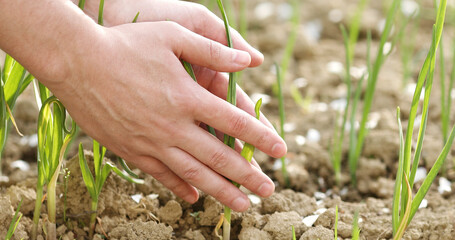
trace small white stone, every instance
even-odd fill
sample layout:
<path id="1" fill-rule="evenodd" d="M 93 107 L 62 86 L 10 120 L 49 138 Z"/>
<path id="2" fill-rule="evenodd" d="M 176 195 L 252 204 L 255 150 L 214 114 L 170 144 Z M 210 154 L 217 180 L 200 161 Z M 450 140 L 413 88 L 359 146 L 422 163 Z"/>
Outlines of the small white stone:
<path id="1" fill-rule="evenodd" d="M 428 200 L 424 199 L 423 199 L 419 206 L 419 209 L 426 208 L 428 205 Z"/>
<path id="2" fill-rule="evenodd" d="M 305 137 L 301 135 L 297 135 L 296 137 L 295 135 L 295 139 L 296 143 L 300 146 L 302 146 L 306 143 L 306 139 Z"/>
<path id="3" fill-rule="evenodd" d="M 328 17 L 329 21 L 330 21 L 334 23 L 338 23 L 342 21 L 344 17 L 344 13 L 339 9 L 333 9 L 328 13 Z"/>
<path id="4" fill-rule="evenodd" d="M 381 211 L 382 213 L 386 213 L 386 214 L 390 213 L 390 209 L 388 208 L 382 208 Z"/>
<path id="5" fill-rule="evenodd" d="M 285 132 L 293 132 L 296 128 L 296 124 L 294 123 L 285 123 L 283 126 Z"/>
<path id="6" fill-rule="evenodd" d="M 139 203 L 143 197 L 142 194 L 134 194 L 136 195 L 132 195 L 131 198 L 137 203 Z"/>
<path id="7" fill-rule="evenodd" d="M 274 165 L 273 166 L 273 170 L 278 170 L 282 168 L 282 163 L 281 159 L 275 159 Z M 285 163 L 286 165 L 290 162 L 289 161 L 286 157 L 285 159 Z"/>
<path id="8" fill-rule="evenodd" d="M 282 3 L 279 5 L 278 6 L 277 10 L 278 14 L 278 18 L 281 20 L 287 20 L 291 19 L 291 18 L 293 14 L 293 7 L 288 3 Z"/>
<path id="9" fill-rule="evenodd" d="M 0 183 L 8 183 L 9 181 L 9 177 L 7 176 L 0 176 Z"/>
<path id="10" fill-rule="evenodd" d="M 326 194 L 321 192 L 315 192 L 314 195 L 314 197 L 318 200 L 324 199 L 326 198 Z"/>
<path id="11" fill-rule="evenodd" d="M 410 0 L 403 0 L 401 3 L 401 10 L 403 14 L 407 17 L 413 16 L 414 17 L 418 15 L 420 9 L 419 4 L 414 1 Z"/>
<path id="12" fill-rule="evenodd" d="M 414 182 L 417 182 L 426 178 L 427 174 L 427 171 L 425 167 L 419 167 L 416 172 L 415 178 Z"/>
<path id="13" fill-rule="evenodd" d="M 254 14 L 258 20 L 263 20 L 270 17 L 274 14 L 275 5 L 273 3 L 269 2 L 264 2 L 257 5 L 254 10 Z"/>
<path id="14" fill-rule="evenodd" d="M 351 77 L 358 79 L 365 75 L 365 79 L 367 76 L 367 67 L 365 66 L 360 67 L 356 67 L 352 66 L 350 69 L 350 73 Z"/>
<path id="15" fill-rule="evenodd" d="M 315 129 L 312 128 L 308 130 L 306 138 L 309 142 L 319 142 L 321 138 L 321 135 L 319 131 Z"/>
<path id="16" fill-rule="evenodd" d="M 303 29 L 310 41 L 314 42 L 318 42 L 321 36 L 321 33 L 323 29 L 323 25 L 321 21 L 319 20 L 313 20 L 304 24 Z"/>
<path id="17" fill-rule="evenodd" d="M 446 178 L 445 177 L 441 177 L 440 179 L 439 177 L 439 181 L 438 192 L 441 194 L 445 192 L 451 192 L 451 185 L 450 181 Z"/>
<path id="18" fill-rule="evenodd" d="M 38 144 L 38 138 L 37 134 L 35 134 L 28 136 L 24 136 L 20 139 L 19 144 L 23 146 L 36 147 Z"/>
<path id="19" fill-rule="evenodd" d="M 313 226 L 313 225 L 317 219 L 318 219 L 319 215 L 309 215 L 311 216 L 304 217 L 302 221 L 307 227 L 309 227 Z"/>
<path id="20" fill-rule="evenodd" d="M 302 88 L 307 86 L 308 84 L 308 80 L 304 78 L 298 78 L 293 81 L 294 85 L 298 88 Z"/>
<path id="21" fill-rule="evenodd" d="M 22 171 L 26 171 L 30 170 L 30 166 L 29 163 L 26 162 L 22 160 L 15 160 L 17 161 L 13 161 L 10 166 L 12 166 L 10 167 L 14 169 L 16 168 Z"/>
<path id="22" fill-rule="evenodd" d="M 316 201 L 317 206 L 321 206 L 324 202 L 323 200 L 320 200 Z"/>
<path id="23" fill-rule="evenodd" d="M 358 222 L 358 223 L 362 223 L 364 221 L 363 218 L 359 217 Z"/>
<path id="24" fill-rule="evenodd" d="M 261 203 L 261 200 L 258 196 L 251 194 L 249 195 L 248 196 L 248 197 L 251 202 L 251 203 L 256 205 Z"/>
<path id="25" fill-rule="evenodd" d="M 153 200 L 154 199 L 158 199 L 159 195 L 157 194 L 150 194 L 146 196 L 147 198 Z"/>
<path id="26" fill-rule="evenodd" d="M 310 106 L 310 111 L 313 112 L 326 112 L 328 110 L 328 106 L 327 104 L 322 102 L 317 102 L 319 103 L 312 103 Z"/>
<path id="27" fill-rule="evenodd" d="M 327 208 L 319 208 L 321 209 L 317 209 L 314 213 L 316 215 L 320 215 L 327 211 Z"/>
<path id="28" fill-rule="evenodd" d="M 269 103 L 271 99 L 271 97 L 269 95 L 260 93 L 253 93 L 251 96 L 252 101 L 255 103 L 260 99 L 262 98 L 262 105 L 265 105 Z"/>
<path id="29" fill-rule="evenodd" d="M 347 187 L 345 187 L 341 189 L 340 194 L 341 196 L 345 196 L 348 192 L 349 191 Z"/>
<path id="30" fill-rule="evenodd" d="M 327 65 L 326 67 L 328 72 L 335 74 L 342 74 L 344 71 L 344 67 L 342 63 L 337 61 L 330 61 Z"/>
<path id="31" fill-rule="evenodd" d="M 333 101 L 329 104 L 331 109 L 337 111 L 341 112 L 344 111 L 347 103 L 347 100 L 344 98 L 339 98 L 341 99 L 337 99 Z"/>
<path id="32" fill-rule="evenodd" d="M 384 45 L 383 50 L 383 54 L 386 55 L 387 55 L 391 52 L 392 48 L 392 43 L 390 42 L 386 42 Z"/>
<path id="33" fill-rule="evenodd" d="M 372 129 L 376 128 L 381 118 L 381 115 L 377 112 L 373 112 L 368 115 L 368 119 L 369 119 L 367 123 L 366 124 L 367 128 Z"/>

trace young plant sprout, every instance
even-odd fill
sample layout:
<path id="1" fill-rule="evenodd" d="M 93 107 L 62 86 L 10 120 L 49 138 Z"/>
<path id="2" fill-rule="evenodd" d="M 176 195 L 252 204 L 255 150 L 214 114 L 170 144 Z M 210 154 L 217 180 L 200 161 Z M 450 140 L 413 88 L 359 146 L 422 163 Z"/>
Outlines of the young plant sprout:
<path id="1" fill-rule="evenodd" d="M 436 18 L 436 22 L 433 27 L 432 42 L 430 49 L 420 72 L 413 98 L 406 132 L 406 136 L 403 140 L 403 135 L 401 131 L 401 123 L 398 108 L 397 115 L 397 119 L 400 130 L 400 143 L 399 166 L 395 186 L 392 213 L 392 219 L 394 239 L 400 239 L 415 214 L 439 171 L 442 167 L 446 158 L 450 151 L 455 135 L 455 126 L 453 127 L 441 152 L 421 186 L 418 190 L 416 195 L 412 199 L 412 191 L 417 170 L 420 159 L 428 116 L 429 102 L 432 88 L 436 59 L 436 53 L 441 39 L 445 17 L 447 0 L 440 0 Z M 419 128 L 418 137 L 415 149 L 413 162 L 411 166 L 411 152 L 413 129 L 419 105 L 419 99 L 425 83 L 425 96 L 423 101 L 422 114 L 422 120 Z"/>
<path id="2" fill-rule="evenodd" d="M 335 208 L 335 216 L 334 231 L 334 240 L 338 240 L 338 218 L 339 220 L 338 211 L 338 205 L 336 205 Z"/>
<path id="3" fill-rule="evenodd" d="M 282 139 L 284 139 L 285 135 L 284 125 L 285 119 L 284 99 L 282 90 L 283 80 L 280 67 L 276 63 L 275 65 L 277 77 L 278 95 L 279 103 L 280 123 L 280 134 Z M 286 168 L 286 158 L 283 156 L 281 159 L 281 170 L 282 174 L 285 184 L 286 187 L 290 187 L 290 182 L 289 175 Z"/>
<path id="4" fill-rule="evenodd" d="M 13 236 L 22 216 L 23 216 L 22 213 L 19 212 L 23 201 L 23 199 L 21 199 L 13 217 L 10 224 L 6 235 L 5 240 L 9 240 L 12 239 Z"/>
<path id="5" fill-rule="evenodd" d="M 295 240 L 296 240 L 296 238 L 295 229 L 293 225 L 291 226 L 292 230 L 292 239 Z"/>
<path id="6" fill-rule="evenodd" d="M 94 233 L 96 221 L 99 198 L 102 188 L 105 182 L 111 171 L 113 171 L 118 175 L 129 182 L 138 184 L 142 184 L 145 182 L 143 180 L 130 177 L 127 173 L 120 171 L 116 166 L 109 162 L 103 164 L 103 160 L 106 152 L 106 148 L 101 146 L 96 140 L 93 140 L 93 163 L 94 175 L 91 171 L 86 159 L 83 148 L 82 143 L 80 143 L 79 148 L 79 163 L 81 170 L 84 182 L 92 200 L 91 205 L 90 228 L 89 239 L 92 239 Z"/>
<path id="7" fill-rule="evenodd" d="M 355 47 L 357 43 L 359 34 L 360 24 L 363 13 L 369 1 L 370 0 L 360 0 L 357 6 L 357 8 L 351 20 L 351 23 L 349 27 L 349 55 L 349 60 L 351 61 L 353 60 Z"/>
<path id="8" fill-rule="evenodd" d="M 358 133 L 355 142 L 355 150 L 349 153 L 349 162 L 351 178 L 352 185 L 356 185 L 356 173 L 358 162 L 360 157 L 367 132 L 367 125 L 366 125 L 371 108 L 376 84 L 380 70 L 386 58 L 390 52 L 385 53 L 384 49 L 391 32 L 394 18 L 399 7 L 401 2 L 400 0 L 393 0 L 392 4 L 388 12 L 384 28 L 381 37 L 377 55 L 373 65 L 368 75 L 367 82 L 367 87 L 365 95 L 363 111 Z"/>
<path id="9" fill-rule="evenodd" d="M 352 235 L 352 240 L 357 240 L 359 239 L 360 231 L 359 224 L 358 226 L 359 220 L 359 212 L 357 211 L 356 210 L 354 216 L 353 220 Z"/>
<path id="10" fill-rule="evenodd" d="M 70 131 L 65 127 L 66 114 L 66 110 L 60 101 L 54 96 L 47 99 L 43 104 L 40 111 L 38 121 L 38 168 L 37 195 L 35 205 L 34 220 L 34 224 L 32 232 L 32 238 L 36 239 L 37 230 L 43 196 L 43 191 L 44 185 L 47 185 L 47 208 L 48 212 L 47 235 L 47 239 L 56 239 L 56 186 L 61 167 L 66 149 L 76 132 L 76 124 L 72 120 L 72 127 Z"/>
<path id="11" fill-rule="evenodd" d="M 21 65 L 10 56 L 6 55 L 3 69 L 0 69 L 0 105 L 1 103 L 0 112 L 0 176 L 2 173 L 1 162 L 3 149 L 4 149 L 7 137 L 9 130 L 9 120 L 15 127 L 20 136 L 21 134 L 19 131 L 14 118 L 12 114 L 16 101 L 18 97 L 26 88 L 34 78 L 31 74 L 27 74 L 23 66 Z"/>

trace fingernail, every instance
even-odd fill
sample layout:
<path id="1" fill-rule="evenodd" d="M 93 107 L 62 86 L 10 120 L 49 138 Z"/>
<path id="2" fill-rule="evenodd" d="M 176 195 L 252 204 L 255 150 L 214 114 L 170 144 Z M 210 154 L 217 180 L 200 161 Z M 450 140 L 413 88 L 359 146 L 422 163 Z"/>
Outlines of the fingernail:
<path id="1" fill-rule="evenodd" d="M 277 157 L 279 157 L 283 156 L 286 152 L 286 146 L 282 143 L 275 143 L 277 144 L 273 145 L 272 149 L 270 150 L 272 150 L 272 154 Z"/>
<path id="2" fill-rule="evenodd" d="M 239 210 L 237 211 L 242 211 L 248 209 L 249 205 L 249 200 L 243 197 L 238 197 L 238 198 L 234 200 L 233 204 L 233 208 Z"/>
<path id="3" fill-rule="evenodd" d="M 249 65 L 251 61 L 251 57 L 250 56 L 247 52 L 241 51 L 234 51 L 233 56 L 233 62 L 241 66 L 247 66 Z"/>
<path id="4" fill-rule="evenodd" d="M 268 197 L 273 194 L 275 188 L 273 184 L 268 182 L 266 182 L 262 184 L 261 185 L 258 189 L 258 194 L 263 197 Z"/>

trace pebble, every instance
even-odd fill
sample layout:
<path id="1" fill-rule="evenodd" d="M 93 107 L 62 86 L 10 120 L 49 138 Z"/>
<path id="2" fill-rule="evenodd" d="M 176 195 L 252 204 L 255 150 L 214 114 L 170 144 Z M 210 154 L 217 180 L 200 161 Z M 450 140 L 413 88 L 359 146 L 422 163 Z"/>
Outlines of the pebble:
<path id="1" fill-rule="evenodd" d="M 307 86 L 308 84 L 308 80 L 304 78 L 298 78 L 293 81 L 294 85 L 298 88 L 302 88 Z"/>
<path id="2" fill-rule="evenodd" d="M 136 195 L 132 195 L 131 198 L 137 203 L 139 203 L 143 197 L 142 194 L 134 194 Z"/>
<path id="3" fill-rule="evenodd" d="M 287 20 L 291 19 L 291 18 L 293 14 L 293 7 L 288 3 L 282 3 L 278 6 L 277 11 L 279 20 Z"/>
<path id="4" fill-rule="evenodd" d="M 413 17 L 417 16 L 419 12 L 420 9 L 419 4 L 412 0 L 403 0 L 401 3 L 401 10 L 403 14 L 407 17 L 414 15 Z"/>
<path id="5" fill-rule="evenodd" d="M 274 14 L 275 5 L 273 3 L 269 2 L 264 2 L 257 5 L 254 10 L 254 14 L 257 19 L 262 20 L 266 19 L 270 17 Z"/>
<path id="6" fill-rule="evenodd" d="M 428 205 L 428 200 L 424 199 L 423 199 L 419 206 L 419 209 L 426 208 Z"/>
<path id="7" fill-rule="evenodd" d="M 441 177 L 440 179 L 439 177 L 439 182 L 438 191 L 441 195 L 442 194 L 445 192 L 451 192 L 451 185 L 450 181 L 446 178 L 445 177 Z"/>
<path id="8" fill-rule="evenodd" d="M 333 9 L 328 13 L 328 17 L 329 21 L 334 22 L 332 23 L 337 23 L 341 22 L 344 18 L 344 13 L 339 9 Z"/>
<path id="9" fill-rule="evenodd" d="M 326 66 L 328 72 L 335 74 L 339 74 L 339 75 L 343 74 L 344 70 L 344 67 L 342 63 L 337 61 L 330 61 Z"/>
<path id="10" fill-rule="evenodd" d="M 300 146 L 302 146 L 306 143 L 306 139 L 305 137 L 301 135 L 297 135 L 296 137 L 295 135 L 295 139 L 296 143 Z"/>
<path id="11" fill-rule="evenodd" d="M 314 142 L 316 143 L 320 141 L 321 137 L 321 135 L 319 131 L 313 128 L 312 128 L 308 130 L 306 138 L 309 142 Z"/>
<path id="12" fill-rule="evenodd" d="M 26 171 L 30 170 L 30 166 L 29 163 L 26 162 L 22 160 L 17 160 L 15 161 L 14 161 L 10 164 L 11 168 L 15 169 L 16 168 L 22 171 Z"/>
<path id="13" fill-rule="evenodd" d="M 419 167 L 416 172 L 415 178 L 414 182 L 417 182 L 426 178 L 427 174 L 427 171 L 425 167 Z"/>
<path id="14" fill-rule="evenodd" d="M 304 33 L 305 31 L 306 36 L 308 36 L 309 40 L 314 42 L 318 42 L 321 36 L 321 33 L 323 29 L 323 25 L 321 21 L 317 19 L 306 23 L 303 27 Z"/>
<path id="15" fill-rule="evenodd" d="M 296 128 L 296 124 L 294 123 L 285 123 L 283 126 L 285 132 L 293 132 Z"/>
<path id="16" fill-rule="evenodd" d="M 252 203 L 256 205 L 261 203 L 261 200 L 258 196 L 251 194 L 249 195 L 248 196 L 248 197 L 251 202 Z"/>
<path id="17" fill-rule="evenodd" d="M 318 219 L 319 215 L 309 215 L 311 216 L 304 217 L 302 221 L 307 227 L 309 227 L 313 226 L 313 225 L 316 221 Z"/>

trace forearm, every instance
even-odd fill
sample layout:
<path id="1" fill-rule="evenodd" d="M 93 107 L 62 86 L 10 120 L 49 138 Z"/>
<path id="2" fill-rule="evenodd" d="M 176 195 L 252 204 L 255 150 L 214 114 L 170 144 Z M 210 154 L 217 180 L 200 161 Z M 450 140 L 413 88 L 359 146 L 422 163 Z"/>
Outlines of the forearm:
<path id="1" fill-rule="evenodd" d="M 12 1 L 0 0 L 0 48 L 9 54 L 19 62 L 38 79 L 44 84 L 51 88 L 56 88 L 60 86 L 63 81 L 67 81 L 71 74 L 75 59 L 79 58 L 83 58 L 83 52 L 96 45 L 94 43 L 98 33 L 100 32 L 96 24 L 73 4 L 69 1 L 63 0 L 46 0 L 34 1 L 16 0 Z"/>

